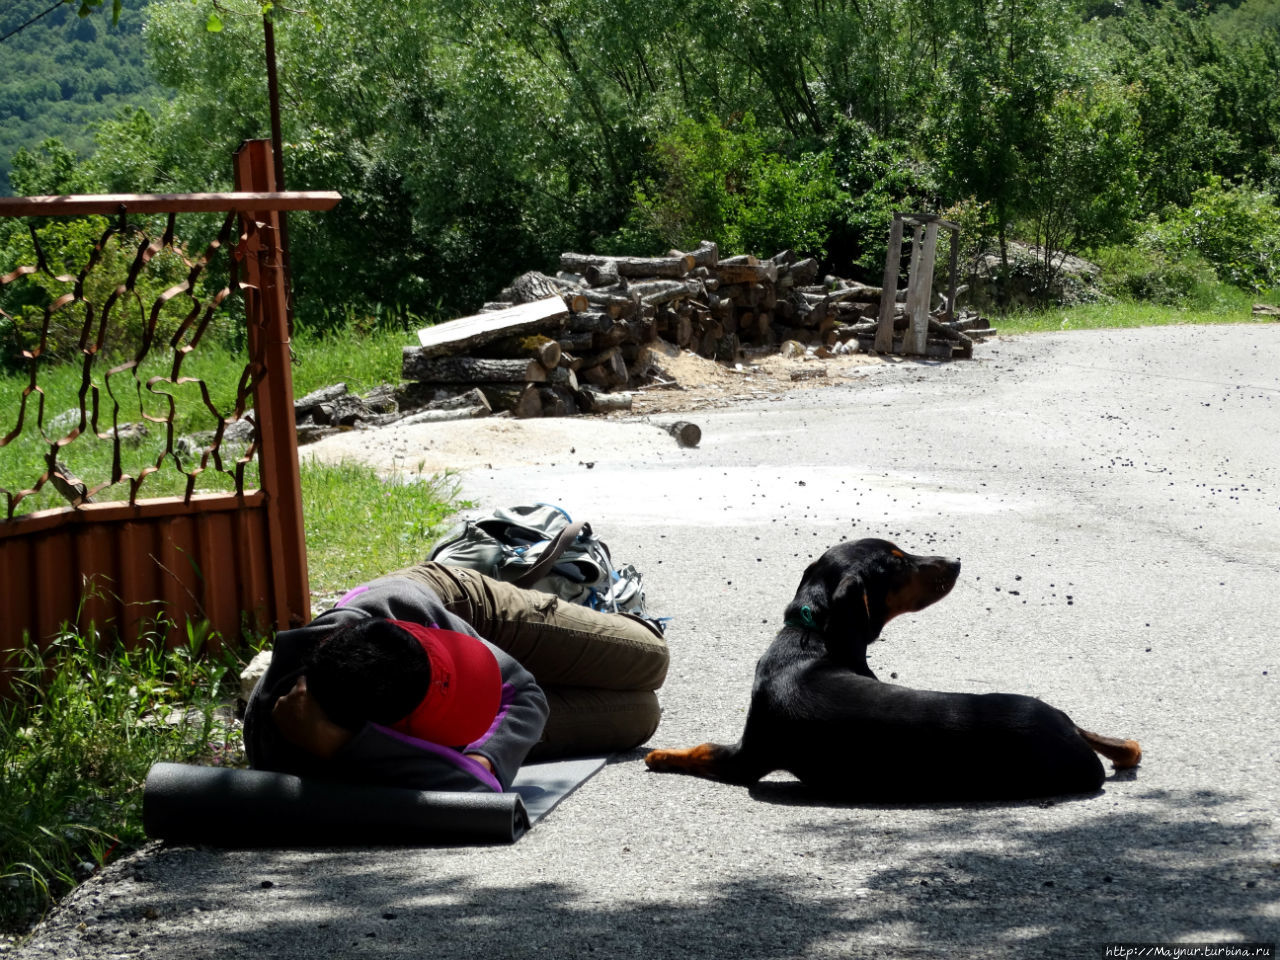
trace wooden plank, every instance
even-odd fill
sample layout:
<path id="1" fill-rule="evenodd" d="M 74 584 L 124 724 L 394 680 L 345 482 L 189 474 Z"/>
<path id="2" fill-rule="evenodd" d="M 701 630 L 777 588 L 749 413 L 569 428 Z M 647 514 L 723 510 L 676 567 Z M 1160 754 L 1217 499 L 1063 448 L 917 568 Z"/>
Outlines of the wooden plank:
<path id="1" fill-rule="evenodd" d="M 911 353 L 914 340 L 911 324 L 919 297 L 919 277 L 921 262 L 924 230 L 923 226 L 917 225 L 913 229 L 906 293 L 905 312 L 908 323 L 908 328 L 901 347 L 901 353 Z"/>
<path id="2" fill-rule="evenodd" d="M 893 322 L 895 309 L 898 272 L 900 268 L 900 259 L 903 230 L 903 222 L 900 217 L 895 217 L 892 224 L 882 285 L 882 291 L 877 331 L 874 346 L 875 351 L 879 353 L 891 353 L 893 344 Z"/>
<path id="3" fill-rule="evenodd" d="M 907 314 L 910 324 L 907 337 L 908 353 L 917 355 L 927 353 L 928 323 L 931 303 L 938 228 L 937 222 L 929 222 L 924 229 L 924 238 L 915 251 L 912 264 L 912 284 L 908 294 Z"/>
<path id="4" fill-rule="evenodd" d="M 118 215 L 123 210 L 129 213 L 202 212 L 248 212 L 260 210 L 330 210 L 341 200 L 341 194 L 333 191 L 297 191 L 263 192 L 236 191 L 223 193 L 174 194 L 141 194 L 70 195 L 0 198 L 0 216 L 21 216 Z"/>
<path id="5" fill-rule="evenodd" d="M 697 257 L 691 254 L 678 253 L 668 257 L 646 258 L 594 255 L 566 252 L 561 255 L 560 264 L 562 270 L 585 274 L 590 267 L 605 268 L 616 276 L 639 278 L 664 277 L 681 278 L 697 265 Z"/>
<path id="6" fill-rule="evenodd" d="M 562 296 L 555 295 L 509 308 L 456 319 L 418 330 L 419 348 L 414 349 L 417 355 L 426 358 L 457 352 L 460 348 L 479 345 L 510 336 L 540 332 L 557 326 L 570 312 Z"/>
<path id="7" fill-rule="evenodd" d="M 19 516 L 7 521 L 0 521 L 0 541 L 66 526 L 104 522 L 144 521 L 188 513 L 195 509 L 202 511 L 234 511 L 247 507 L 259 507 L 263 501 L 262 491 L 251 491 L 242 496 L 231 493 L 216 493 L 194 494 L 189 503 L 181 497 L 168 497 L 139 500 L 132 505 L 124 501 L 105 501 L 74 507 L 53 508 Z"/>

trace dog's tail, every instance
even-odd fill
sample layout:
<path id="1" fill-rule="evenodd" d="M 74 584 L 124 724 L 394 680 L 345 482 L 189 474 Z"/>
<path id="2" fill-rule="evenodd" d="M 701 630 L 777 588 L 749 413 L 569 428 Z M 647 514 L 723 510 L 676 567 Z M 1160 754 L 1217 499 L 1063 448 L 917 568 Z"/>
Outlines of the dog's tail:
<path id="1" fill-rule="evenodd" d="M 746 759 L 740 745 L 725 745 L 713 743 L 705 743 L 695 747 L 675 750 L 653 750 L 646 755 L 645 762 L 649 769 L 659 772 L 677 772 L 735 784 L 748 785 L 759 779 L 765 771 L 757 771 Z"/>
<path id="2" fill-rule="evenodd" d="M 1135 767 L 1141 762 L 1142 752 L 1139 744 L 1136 740 L 1107 737 L 1076 727 L 1076 731 L 1089 745 L 1093 750 L 1112 761 L 1116 769 L 1125 769 Z"/>

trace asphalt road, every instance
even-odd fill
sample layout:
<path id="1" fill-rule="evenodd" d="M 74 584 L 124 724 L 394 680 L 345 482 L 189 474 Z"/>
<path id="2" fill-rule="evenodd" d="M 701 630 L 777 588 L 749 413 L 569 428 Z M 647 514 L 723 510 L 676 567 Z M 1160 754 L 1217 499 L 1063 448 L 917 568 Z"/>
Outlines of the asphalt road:
<path id="1" fill-rule="evenodd" d="M 1144 764 L 1109 780 L 1099 796 L 1052 802 L 910 806 L 846 806 L 816 801 L 783 776 L 750 790 L 646 771 L 637 754 L 616 759 L 513 847 L 428 850 L 226 852 L 152 846 L 86 883 L 17 955 L 27 957 L 647 957 L 1100 957 L 1109 943 L 1280 941 L 1280 754 L 1275 641 L 1280 603 L 1280 324 L 1008 337 L 981 347 L 974 362 L 897 364 L 821 391 L 696 413 L 703 443 L 654 462 L 597 462 L 471 471 L 463 490 L 483 505 L 548 499 L 591 521 L 615 553 L 645 571 L 652 608 L 669 618 L 673 664 L 654 747 L 737 738 L 755 663 L 809 559 L 843 537 L 887 536 L 909 551 L 962 557 L 962 579 L 942 604 L 892 623 L 870 658 L 881 678 L 928 689 L 1029 692 L 1065 709 L 1081 726 L 1142 741 Z M 856 744 L 831 737 L 832 762 L 856 762 Z"/>

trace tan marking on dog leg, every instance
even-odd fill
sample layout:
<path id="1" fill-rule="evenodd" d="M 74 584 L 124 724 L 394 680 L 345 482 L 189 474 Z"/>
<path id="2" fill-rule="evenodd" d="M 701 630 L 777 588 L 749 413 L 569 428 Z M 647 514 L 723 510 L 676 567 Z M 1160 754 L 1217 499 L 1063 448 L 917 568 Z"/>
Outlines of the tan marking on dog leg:
<path id="1" fill-rule="evenodd" d="M 726 748 L 718 744 L 706 743 L 697 746 L 679 750 L 654 750 L 646 755 L 645 762 L 650 770 L 665 772 L 679 772 L 711 778 L 717 777 L 717 766 L 716 761 Z"/>
<path id="2" fill-rule="evenodd" d="M 1142 749 L 1136 740 L 1107 737 L 1076 727 L 1078 734 L 1097 752 L 1111 761 L 1116 769 L 1129 769 L 1140 764 L 1142 757 Z"/>

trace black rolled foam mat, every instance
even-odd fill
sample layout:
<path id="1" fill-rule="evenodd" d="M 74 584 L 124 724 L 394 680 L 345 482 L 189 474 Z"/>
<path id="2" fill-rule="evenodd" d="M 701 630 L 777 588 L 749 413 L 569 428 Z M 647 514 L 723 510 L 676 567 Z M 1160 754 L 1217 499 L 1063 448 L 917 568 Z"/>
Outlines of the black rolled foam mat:
<path id="1" fill-rule="evenodd" d="M 265 771 L 158 763 L 151 768 L 144 787 L 143 814 L 145 832 L 152 839 L 227 847 L 393 845 L 444 846 L 514 842 L 604 764 L 604 757 L 526 765 L 519 771 L 511 791 L 499 794 L 434 791 L 332 782 Z"/>

